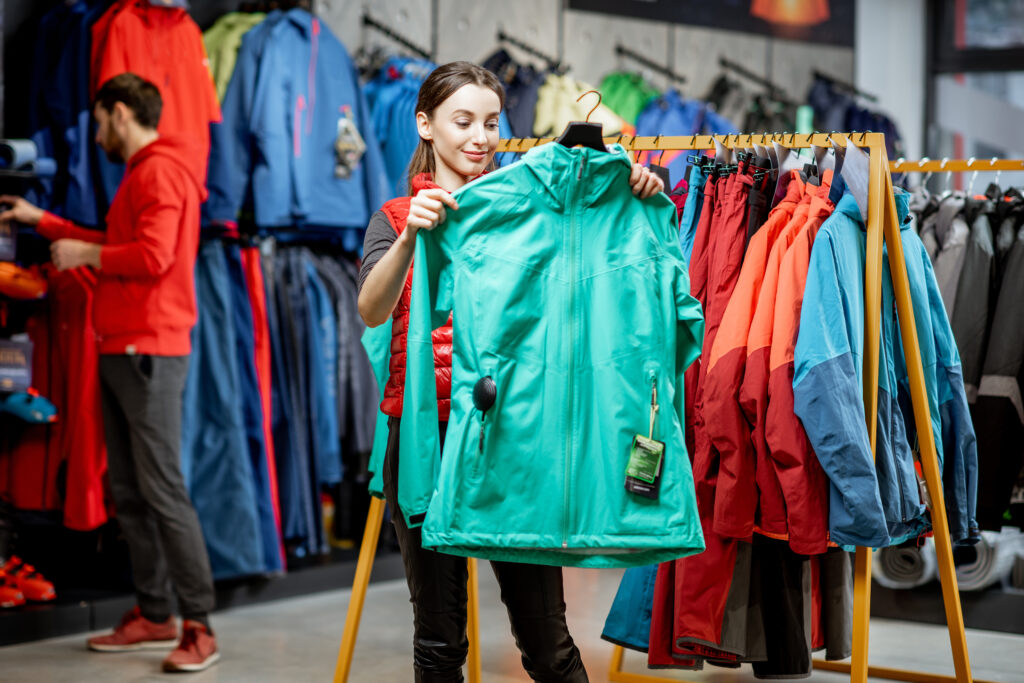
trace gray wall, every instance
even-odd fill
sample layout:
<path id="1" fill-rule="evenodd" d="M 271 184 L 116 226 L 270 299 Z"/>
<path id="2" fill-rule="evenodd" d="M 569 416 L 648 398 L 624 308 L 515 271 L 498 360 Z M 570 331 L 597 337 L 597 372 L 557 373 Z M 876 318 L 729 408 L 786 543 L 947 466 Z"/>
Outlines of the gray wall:
<path id="1" fill-rule="evenodd" d="M 854 50 L 716 30 L 631 19 L 563 9 L 560 0 L 376 0 L 370 4 L 349 0 L 315 0 L 318 11 L 351 50 L 369 41 L 373 44 L 388 44 L 388 39 L 361 26 L 360 18 L 367 8 L 376 19 L 388 23 L 412 41 L 428 48 L 436 44 L 438 62 L 464 59 L 479 62 L 495 50 L 498 27 L 571 65 L 574 77 L 595 85 L 611 70 L 636 67 L 614 56 L 614 45 L 619 42 L 688 77 L 684 95 L 700 97 L 719 73 L 718 56 L 725 56 L 783 85 L 793 98 L 802 101 L 816 68 L 847 80 L 854 79 Z M 649 73 L 650 81 L 661 87 L 666 85 L 660 77 Z M 508 48 L 515 56 L 528 57 Z"/>

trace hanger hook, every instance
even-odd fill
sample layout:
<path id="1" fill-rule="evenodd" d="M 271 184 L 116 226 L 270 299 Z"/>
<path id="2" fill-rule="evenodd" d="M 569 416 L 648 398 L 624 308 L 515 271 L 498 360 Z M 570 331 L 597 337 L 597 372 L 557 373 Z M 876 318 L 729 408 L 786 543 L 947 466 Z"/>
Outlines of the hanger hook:
<path id="1" fill-rule="evenodd" d="M 585 119 L 585 122 L 589 122 L 590 116 L 597 110 L 601 103 L 602 99 L 602 95 L 598 90 L 594 89 L 595 90 L 589 90 L 585 92 L 578 97 L 576 101 L 579 102 L 587 95 L 592 93 L 597 95 L 598 99 L 597 102 L 591 109 L 588 113 Z"/>
<path id="2" fill-rule="evenodd" d="M 970 197 L 973 195 L 973 188 L 974 184 L 979 172 L 975 167 L 970 179 L 967 190 L 967 196 Z M 976 161 L 976 157 L 970 157 L 968 161 L 968 168 L 973 167 Z"/>
<path id="3" fill-rule="evenodd" d="M 942 160 L 940 167 L 940 172 L 947 172 L 945 192 L 950 192 L 952 184 L 952 177 L 951 173 L 945 171 L 946 166 L 950 158 L 946 157 Z"/>
<path id="4" fill-rule="evenodd" d="M 997 170 L 995 179 L 994 184 L 998 187 L 1001 174 L 1001 170 Z M 993 157 L 990 161 L 990 166 L 994 166 L 999 157 Z"/>

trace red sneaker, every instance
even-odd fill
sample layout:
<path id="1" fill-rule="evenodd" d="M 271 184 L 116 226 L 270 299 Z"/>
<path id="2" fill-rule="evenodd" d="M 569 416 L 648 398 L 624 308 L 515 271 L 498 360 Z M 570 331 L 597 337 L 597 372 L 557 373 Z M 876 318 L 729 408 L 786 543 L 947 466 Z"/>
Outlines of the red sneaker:
<path id="1" fill-rule="evenodd" d="M 40 602 L 53 600 L 57 597 L 53 584 L 49 581 L 31 565 L 27 564 L 17 556 L 13 556 L 3 565 L 2 569 L 13 583 L 24 595 L 27 600 Z"/>
<path id="2" fill-rule="evenodd" d="M 118 652 L 145 649 L 155 649 L 174 646 L 177 641 L 177 630 L 174 618 L 170 617 L 163 623 L 152 622 L 141 615 L 141 610 L 137 606 L 123 616 L 120 623 L 111 634 L 91 638 L 87 641 L 89 649 L 101 652 Z"/>
<path id="3" fill-rule="evenodd" d="M 18 607 L 25 604 L 26 600 L 24 595 L 14 584 L 11 578 L 6 575 L 0 566 L 0 608 L 11 608 Z"/>
<path id="4" fill-rule="evenodd" d="M 177 647 L 164 661 L 162 667 L 165 672 L 196 672 L 204 670 L 219 660 L 220 656 L 217 647 L 215 638 L 211 631 L 204 625 L 196 621 L 186 620 L 183 625 L 183 634 L 180 642 Z"/>

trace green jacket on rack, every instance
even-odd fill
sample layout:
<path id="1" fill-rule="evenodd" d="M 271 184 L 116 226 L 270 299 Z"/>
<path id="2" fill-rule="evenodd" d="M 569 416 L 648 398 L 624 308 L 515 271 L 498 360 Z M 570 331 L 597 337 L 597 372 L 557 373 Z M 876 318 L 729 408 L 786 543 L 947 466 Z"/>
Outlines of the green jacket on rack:
<path id="1" fill-rule="evenodd" d="M 683 432 L 683 374 L 700 352 L 704 323 L 699 303 L 690 296 L 687 269 L 680 250 L 674 207 L 664 194 L 640 201 L 629 190 L 630 160 L 621 146 L 607 152 L 549 144 L 532 149 L 520 162 L 482 177 L 454 193 L 459 205 L 436 230 L 418 232 L 407 348 L 407 368 L 400 448 L 398 501 L 410 525 L 423 524 L 423 545 L 451 554 L 564 566 L 623 567 L 649 564 L 701 552 L 704 546 Z M 626 472 L 634 435 L 648 436 L 654 394 L 659 402 L 652 437 L 666 444 L 656 500 L 626 490 Z M 440 451 L 431 329 L 446 320 L 451 311 L 454 325 L 451 411 L 443 459 Z M 494 404 L 481 413 L 473 390 L 487 376 L 495 383 Z"/>

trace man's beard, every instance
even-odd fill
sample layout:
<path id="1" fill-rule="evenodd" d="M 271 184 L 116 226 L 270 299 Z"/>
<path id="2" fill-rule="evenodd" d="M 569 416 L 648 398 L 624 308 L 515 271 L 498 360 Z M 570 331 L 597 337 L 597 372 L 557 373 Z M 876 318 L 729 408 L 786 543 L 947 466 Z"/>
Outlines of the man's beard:
<path id="1" fill-rule="evenodd" d="M 107 157 L 109 161 L 113 163 L 118 164 L 124 163 L 124 158 L 121 152 L 120 146 L 116 146 L 104 150 Z"/>

